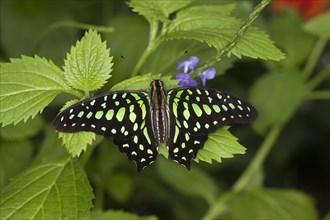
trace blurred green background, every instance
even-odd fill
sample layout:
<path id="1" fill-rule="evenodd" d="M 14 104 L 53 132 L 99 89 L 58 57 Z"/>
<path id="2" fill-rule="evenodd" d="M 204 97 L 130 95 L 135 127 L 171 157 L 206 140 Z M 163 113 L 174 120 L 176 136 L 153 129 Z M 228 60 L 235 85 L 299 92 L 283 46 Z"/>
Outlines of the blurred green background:
<path id="1" fill-rule="evenodd" d="M 189 174 L 182 167 L 164 159 L 160 156 L 155 164 L 147 168 L 141 173 L 137 173 L 133 164 L 127 160 L 126 155 L 121 154 L 111 140 L 103 139 L 94 151 L 86 166 L 86 170 L 95 194 L 94 206 L 103 209 L 113 208 L 144 214 L 155 214 L 161 219 L 178 219 L 184 215 L 187 219 L 202 216 L 208 206 L 209 199 L 228 189 L 237 179 L 252 159 L 264 137 L 266 130 L 256 126 L 235 126 L 230 129 L 248 149 L 246 155 L 238 155 L 231 159 L 225 159 L 219 164 L 194 163 Z M 69 50 L 91 25 L 98 27 L 113 27 L 114 31 L 110 33 L 100 32 L 114 56 L 114 70 L 108 83 L 102 90 L 107 91 L 116 83 L 129 77 L 138 59 L 148 42 L 148 23 L 140 16 L 133 12 L 124 1 L 96 0 L 91 1 L 77 0 L 61 1 L 19 0 L 0 0 L 0 56 L 2 62 L 8 62 L 10 58 L 17 58 L 23 55 L 31 56 L 35 54 L 50 59 L 59 66 L 63 66 L 66 55 Z M 330 148 L 329 144 L 330 132 L 330 100 L 310 100 L 302 103 L 285 126 L 264 165 L 264 173 L 260 177 L 266 187 L 294 188 L 307 193 L 315 200 L 321 217 L 329 211 L 330 201 Z M 279 48 L 286 53 L 288 59 L 280 62 L 267 62 L 262 60 L 229 58 L 218 63 L 216 67 L 220 75 L 207 86 L 227 91 L 249 100 L 249 94 L 258 79 L 271 71 L 287 66 L 297 69 L 304 66 L 316 40 L 314 36 L 303 33 L 298 28 L 305 22 L 303 18 L 289 10 L 280 14 L 274 14 L 269 7 L 263 13 L 263 17 L 258 18 L 255 24 L 268 32 Z M 9 180 L 30 165 L 56 158 L 66 153 L 50 123 L 66 100 L 73 98 L 62 94 L 39 116 L 25 124 L 21 123 L 17 127 L 9 126 L 0 129 L 1 188 L 7 184 Z M 162 44 L 142 69 L 143 73 L 153 72 L 174 75 L 177 62 L 194 54 L 201 57 L 201 63 L 214 54 L 215 50 L 191 40 L 177 40 Z M 221 4 L 228 2 L 238 2 L 237 8 L 234 13 L 239 18 L 244 19 L 252 11 L 255 1 L 221 1 Z M 315 73 L 329 64 L 329 42 L 315 67 Z M 204 178 L 205 188 L 198 193 L 194 187 L 188 188 L 195 178 Z M 329 90 L 330 82 L 329 77 L 317 88 Z M 204 1 L 209 5 L 220 1 Z M 277 111 L 281 111 L 282 106 L 278 106 Z"/>

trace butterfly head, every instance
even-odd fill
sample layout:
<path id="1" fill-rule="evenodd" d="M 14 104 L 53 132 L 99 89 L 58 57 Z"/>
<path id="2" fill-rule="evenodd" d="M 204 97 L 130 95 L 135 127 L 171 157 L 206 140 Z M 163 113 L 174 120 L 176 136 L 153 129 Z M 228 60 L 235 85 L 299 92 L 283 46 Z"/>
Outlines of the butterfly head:
<path id="1" fill-rule="evenodd" d="M 164 87 L 164 83 L 160 80 L 154 80 L 150 83 L 150 87 L 152 88 L 156 88 L 154 87 L 159 88 L 157 87 L 162 88 Z"/>

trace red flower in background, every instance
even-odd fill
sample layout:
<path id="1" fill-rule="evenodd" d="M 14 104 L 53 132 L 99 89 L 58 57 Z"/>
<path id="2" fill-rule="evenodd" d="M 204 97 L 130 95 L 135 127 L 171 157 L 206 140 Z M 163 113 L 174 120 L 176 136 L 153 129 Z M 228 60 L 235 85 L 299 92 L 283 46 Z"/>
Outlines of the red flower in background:
<path id="1" fill-rule="evenodd" d="M 309 19 L 317 15 L 322 13 L 322 12 L 327 10 L 330 4 L 330 0 L 273 0 L 272 3 L 272 7 L 273 11 L 277 12 L 281 12 L 286 7 L 290 7 L 302 15 L 304 18 Z"/>

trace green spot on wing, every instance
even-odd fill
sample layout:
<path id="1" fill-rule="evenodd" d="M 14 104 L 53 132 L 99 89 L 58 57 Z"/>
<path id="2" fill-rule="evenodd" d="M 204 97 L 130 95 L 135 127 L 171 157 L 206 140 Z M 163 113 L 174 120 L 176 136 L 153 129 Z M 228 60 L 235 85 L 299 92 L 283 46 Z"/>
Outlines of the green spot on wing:
<path id="1" fill-rule="evenodd" d="M 202 114 L 203 113 L 201 109 L 197 104 L 193 103 L 192 106 L 193 109 L 195 113 L 199 118 Z"/>
<path id="2" fill-rule="evenodd" d="M 175 126 L 175 132 L 173 142 L 176 143 L 178 137 L 179 131 L 179 127 L 177 126 Z"/>
<path id="3" fill-rule="evenodd" d="M 136 119 L 136 114 L 134 112 L 130 112 L 129 118 L 132 123 L 134 123 Z"/>
<path id="4" fill-rule="evenodd" d="M 106 117 L 107 120 L 111 120 L 113 118 L 114 114 L 114 110 L 113 109 L 109 109 L 111 110 L 107 110 L 109 111 L 107 112 L 105 117 Z"/>
<path id="5" fill-rule="evenodd" d="M 189 110 L 185 109 L 183 112 L 183 114 L 186 120 L 188 120 L 190 116 L 190 114 Z"/>
<path id="6" fill-rule="evenodd" d="M 172 108 L 173 113 L 176 118 L 178 117 L 177 112 L 177 105 L 173 105 L 173 110 Z"/>
<path id="7" fill-rule="evenodd" d="M 218 105 L 214 105 L 212 106 L 215 112 L 218 113 L 221 111 L 220 107 Z"/>
<path id="8" fill-rule="evenodd" d="M 118 111 L 116 115 L 117 120 L 120 122 L 122 121 L 125 115 L 126 109 L 125 107 L 121 107 Z"/>
<path id="9" fill-rule="evenodd" d="M 181 96 L 184 90 L 180 90 L 179 93 L 178 91 L 175 97 L 179 99 Z"/>
<path id="10" fill-rule="evenodd" d="M 143 101 L 144 100 L 139 100 L 138 103 L 140 106 L 142 113 L 142 118 L 145 118 L 146 114 L 146 106 Z"/>
<path id="11" fill-rule="evenodd" d="M 95 117 L 96 119 L 100 119 L 103 115 L 103 111 L 98 111 L 97 113 L 96 111 Z"/>
<path id="12" fill-rule="evenodd" d="M 204 104 L 203 103 L 203 108 L 206 114 L 209 115 L 213 112 L 212 111 L 208 105 Z"/>
<path id="13" fill-rule="evenodd" d="M 146 126 L 143 131 L 143 133 L 145 137 L 146 138 L 148 143 L 151 144 L 151 141 L 149 135 L 147 131 L 147 130 Z"/>
<path id="14" fill-rule="evenodd" d="M 131 92 L 131 96 L 133 96 L 136 100 L 140 100 L 141 98 L 138 94 L 132 93 Z"/>
<path id="15" fill-rule="evenodd" d="M 89 112 L 86 117 L 89 119 L 92 117 L 93 113 L 94 112 Z"/>
<path id="16" fill-rule="evenodd" d="M 80 111 L 78 114 L 79 119 L 80 118 L 84 115 L 84 111 Z"/>

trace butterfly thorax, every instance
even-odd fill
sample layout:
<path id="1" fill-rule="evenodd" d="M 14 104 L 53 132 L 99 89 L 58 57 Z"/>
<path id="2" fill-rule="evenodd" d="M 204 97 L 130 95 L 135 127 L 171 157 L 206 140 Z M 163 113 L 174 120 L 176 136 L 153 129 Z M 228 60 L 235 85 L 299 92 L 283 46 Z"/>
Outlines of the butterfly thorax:
<path id="1" fill-rule="evenodd" d="M 159 80 L 154 80 L 150 85 L 151 89 L 150 93 L 151 99 L 151 108 L 150 108 L 152 131 L 155 138 L 158 143 L 163 143 L 169 138 L 170 134 L 170 115 L 166 101 L 166 93 L 163 82 Z"/>

